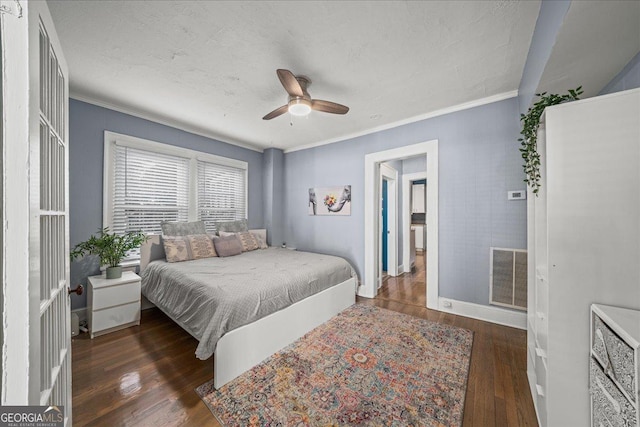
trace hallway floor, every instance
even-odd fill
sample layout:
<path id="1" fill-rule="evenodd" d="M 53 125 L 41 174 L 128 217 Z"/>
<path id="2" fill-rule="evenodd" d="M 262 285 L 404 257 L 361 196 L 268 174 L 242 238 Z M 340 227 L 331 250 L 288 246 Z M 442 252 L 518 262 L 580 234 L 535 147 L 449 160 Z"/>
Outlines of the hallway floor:
<path id="1" fill-rule="evenodd" d="M 398 302 L 405 304 L 417 305 L 422 307 L 426 307 L 426 252 L 416 252 L 415 267 L 413 271 L 394 277 L 384 274 L 382 285 L 376 298 L 379 299 Z"/>

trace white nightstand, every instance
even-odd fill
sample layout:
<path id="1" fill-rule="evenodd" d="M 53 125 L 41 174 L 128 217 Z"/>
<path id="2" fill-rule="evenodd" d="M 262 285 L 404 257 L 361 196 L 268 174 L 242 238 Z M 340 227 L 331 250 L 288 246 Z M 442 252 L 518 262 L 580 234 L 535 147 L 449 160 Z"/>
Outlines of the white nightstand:
<path id="1" fill-rule="evenodd" d="M 107 279 L 103 276 L 93 276 L 88 278 L 88 324 L 92 338 L 124 328 L 140 324 L 141 278 L 133 272 L 125 271 L 120 279 Z"/>

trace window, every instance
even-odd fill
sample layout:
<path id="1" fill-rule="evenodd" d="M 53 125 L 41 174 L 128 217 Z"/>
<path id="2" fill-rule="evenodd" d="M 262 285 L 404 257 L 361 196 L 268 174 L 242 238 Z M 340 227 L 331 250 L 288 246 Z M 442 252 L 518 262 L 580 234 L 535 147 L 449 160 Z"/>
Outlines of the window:
<path id="1" fill-rule="evenodd" d="M 140 230 L 148 234 L 161 233 L 161 221 L 185 221 L 204 220 L 208 231 L 214 232 L 214 221 L 242 219 L 247 217 L 247 162 L 235 160 L 105 131 L 104 223 L 112 232 L 121 233 Z"/>
<path id="2" fill-rule="evenodd" d="M 246 218 L 246 186 L 245 171 L 237 168 L 204 161 L 197 161 L 198 207 L 198 218 L 204 221 L 207 230 L 214 231 L 214 222 L 219 221 L 241 219 Z"/>
<path id="3" fill-rule="evenodd" d="M 111 195 L 111 223 L 104 226 L 109 226 L 111 231 L 119 234 L 140 230 L 146 233 L 161 233 L 160 222 L 165 221 L 187 221 L 189 216 L 189 204 L 188 200 L 189 188 L 189 159 L 167 155 L 116 144 L 115 148 L 114 171 L 114 182 L 113 191 Z"/>

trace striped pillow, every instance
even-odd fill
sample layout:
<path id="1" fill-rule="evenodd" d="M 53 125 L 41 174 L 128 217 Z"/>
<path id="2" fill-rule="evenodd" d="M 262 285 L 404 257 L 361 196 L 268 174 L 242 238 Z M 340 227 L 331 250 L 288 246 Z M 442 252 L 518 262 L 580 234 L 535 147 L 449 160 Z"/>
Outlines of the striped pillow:
<path id="1" fill-rule="evenodd" d="M 221 231 L 220 234 L 223 237 L 236 235 L 240 241 L 242 245 L 242 251 L 244 252 L 267 248 L 266 243 L 264 243 L 260 237 L 253 233 L 249 232 L 243 232 L 233 233 Z"/>
<path id="2" fill-rule="evenodd" d="M 167 262 L 171 263 L 213 257 L 217 256 L 211 236 L 204 234 L 197 235 L 177 236 L 163 236 L 163 243 Z"/>

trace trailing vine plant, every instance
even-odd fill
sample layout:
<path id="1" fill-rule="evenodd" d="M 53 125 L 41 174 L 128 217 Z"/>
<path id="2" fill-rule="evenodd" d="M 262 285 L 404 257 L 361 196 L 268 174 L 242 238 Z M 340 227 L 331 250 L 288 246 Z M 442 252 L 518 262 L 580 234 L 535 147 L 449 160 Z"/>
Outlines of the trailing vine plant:
<path id="1" fill-rule="evenodd" d="M 540 98 L 533 106 L 528 109 L 527 114 L 521 114 L 522 129 L 521 132 L 522 138 L 517 139 L 521 144 L 520 152 L 524 161 L 523 169 L 526 175 L 525 181 L 532 189 L 533 193 L 537 195 L 540 187 L 540 156 L 537 150 L 537 134 L 540 122 L 541 115 L 546 107 L 559 104 L 564 102 L 578 100 L 580 95 L 583 93 L 582 86 L 572 90 L 568 90 L 568 94 L 563 95 L 542 93 L 535 95 Z"/>

